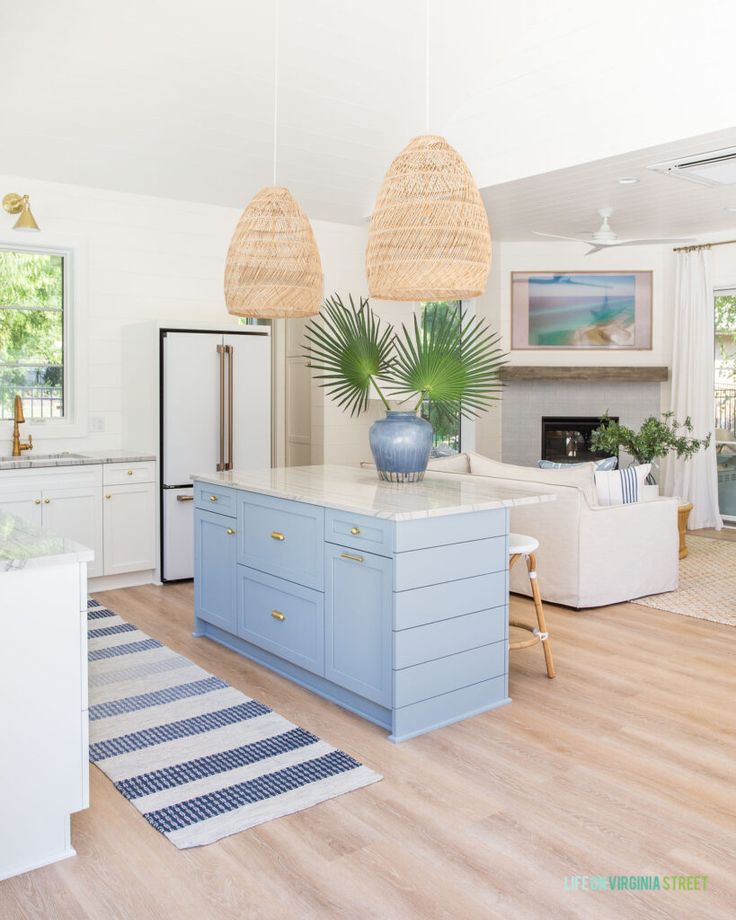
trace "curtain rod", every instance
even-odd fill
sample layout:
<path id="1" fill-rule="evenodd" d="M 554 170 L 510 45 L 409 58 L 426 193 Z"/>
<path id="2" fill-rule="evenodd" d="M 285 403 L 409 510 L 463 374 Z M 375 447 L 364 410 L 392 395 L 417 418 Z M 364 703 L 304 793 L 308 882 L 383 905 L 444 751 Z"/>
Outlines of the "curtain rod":
<path id="1" fill-rule="evenodd" d="M 687 252 L 710 248 L 712 247 L 732 244 L 736 244 L 736 239 L 731 240 L 719 241 L 709 243 L 686 246 L 674 248 L 672 252 L 678 252 L 683 251 Z"/>

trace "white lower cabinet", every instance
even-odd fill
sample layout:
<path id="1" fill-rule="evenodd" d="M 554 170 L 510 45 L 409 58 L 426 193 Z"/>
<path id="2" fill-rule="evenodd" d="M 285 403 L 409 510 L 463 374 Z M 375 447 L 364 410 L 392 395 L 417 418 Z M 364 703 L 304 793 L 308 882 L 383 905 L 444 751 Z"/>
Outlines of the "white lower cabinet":
<path id="1" fill-rule="evenodd" d="M 0 492 L 0 510 L 20 517 L 38 526 L 42 526 L 42 498 L 40 490 L 23 491 Z"/>
<path id="2" fill-rule="evenodd" d="M 104 575 L 116 575 L 155 568 L 155 530 L 154 526 L 155 486 L 154 482 L 104 486 Z"/>
<path id="3" fill-rule="evenodd" d="M 94 550 L 95 556 L 94 561 L 88 564 L 88 577 L 95 577 L 103 574 L 103 540 L 102 503 L 100 499 L 100 486 L 74 489 L 44 489 L 42 496 L 42 527 L 76 541 Z"/>
<path id="4" fill-rule="evenodd" d="M 131 465 L 119 463 L 82 465 L 0 471 L 0 510 L 19 516 L 38 526 L 66 537 L 92 549 L 96 558 L 87 565 L 89 578 L 153 570 L 156 564 L 155 539 L 155 462 L 141 462 Z"/>

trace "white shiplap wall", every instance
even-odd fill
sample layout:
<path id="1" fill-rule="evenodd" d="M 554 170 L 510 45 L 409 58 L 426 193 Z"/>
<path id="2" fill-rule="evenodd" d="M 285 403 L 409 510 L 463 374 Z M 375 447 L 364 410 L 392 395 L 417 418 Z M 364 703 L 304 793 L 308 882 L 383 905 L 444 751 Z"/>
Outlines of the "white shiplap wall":
<path id="1" fill-rule="evenodd" d="M 11 176 L 1 176 L 0 191 L 28 192 L 41 233 L 27 234 L 11 231 L 13 219 L 3 213 L 0 245 L 70 248 L 73 252 L 75 283 L 73 302 L 76 361 L 79 378 L 74 396 L 77 419 L 71 429 L 27 424 L 23 433 L 32 432 L 38 452 L 133 447 L 121 444 L 122 385 L 121 380 L 121 330 L 124 325 L 150 320 L 223 324 L 231 321 L 223 304 L 223 274 L 225 255 L 239 213 L 237 209 L 47 182 Z M 364 290 L 363 254 L 365 229 L 323 222 L 313 222 L 326 275 L 326 292 L 336 288 L 358 291 Z M 10 441 L 10 424 L 0 422 L 0 445 Z M 151 393 L 151 412 L 157 411 L 157 393 Z M 283 380 L 276 390 L 283 396 Z M 289 339 L 295 341 L 296 329 Z"/>

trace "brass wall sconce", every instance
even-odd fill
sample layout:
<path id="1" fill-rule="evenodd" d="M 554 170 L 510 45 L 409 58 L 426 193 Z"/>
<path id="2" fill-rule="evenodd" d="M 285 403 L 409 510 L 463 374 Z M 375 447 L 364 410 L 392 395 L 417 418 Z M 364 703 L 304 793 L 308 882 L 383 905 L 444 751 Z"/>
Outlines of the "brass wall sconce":
<path id="1" fill-rule="evenodd" d="M 25 231 L 39 231 L 40 229 L 34 218 L 30 208 L 29 199 L 29 195 L 20 195 L 16 193 L 8 193 L 3 197 L 2 204 L 5 211 L 11 214 L 19 214 L 20 216 L 14 225 L 13 229 Z"/>

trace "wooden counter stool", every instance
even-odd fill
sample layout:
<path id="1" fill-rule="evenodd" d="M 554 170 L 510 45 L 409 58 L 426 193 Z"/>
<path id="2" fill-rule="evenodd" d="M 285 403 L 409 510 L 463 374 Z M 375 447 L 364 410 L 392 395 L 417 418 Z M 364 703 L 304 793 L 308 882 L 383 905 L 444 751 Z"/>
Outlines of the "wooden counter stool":
<path id="1" fill-rule="evenodd" d="M 520 621 L 510 620 L 509 626 L 528 631 L 533 635 L 527 640 L 513 642 L 509 641 L 509 650 L 515 650 L 525 648 L 541 643 L 544 651 L 547 675 L 551 680 L 556 674 L 546 626 L 542 602 L 537 581 L 536 562 L 536 552 L 540 542 L 531 536 L 511 533 L 509 537 L 509 571 L 522 556 L 526 561 L 532 592 L 538 626 L 534 627 Z"/>

